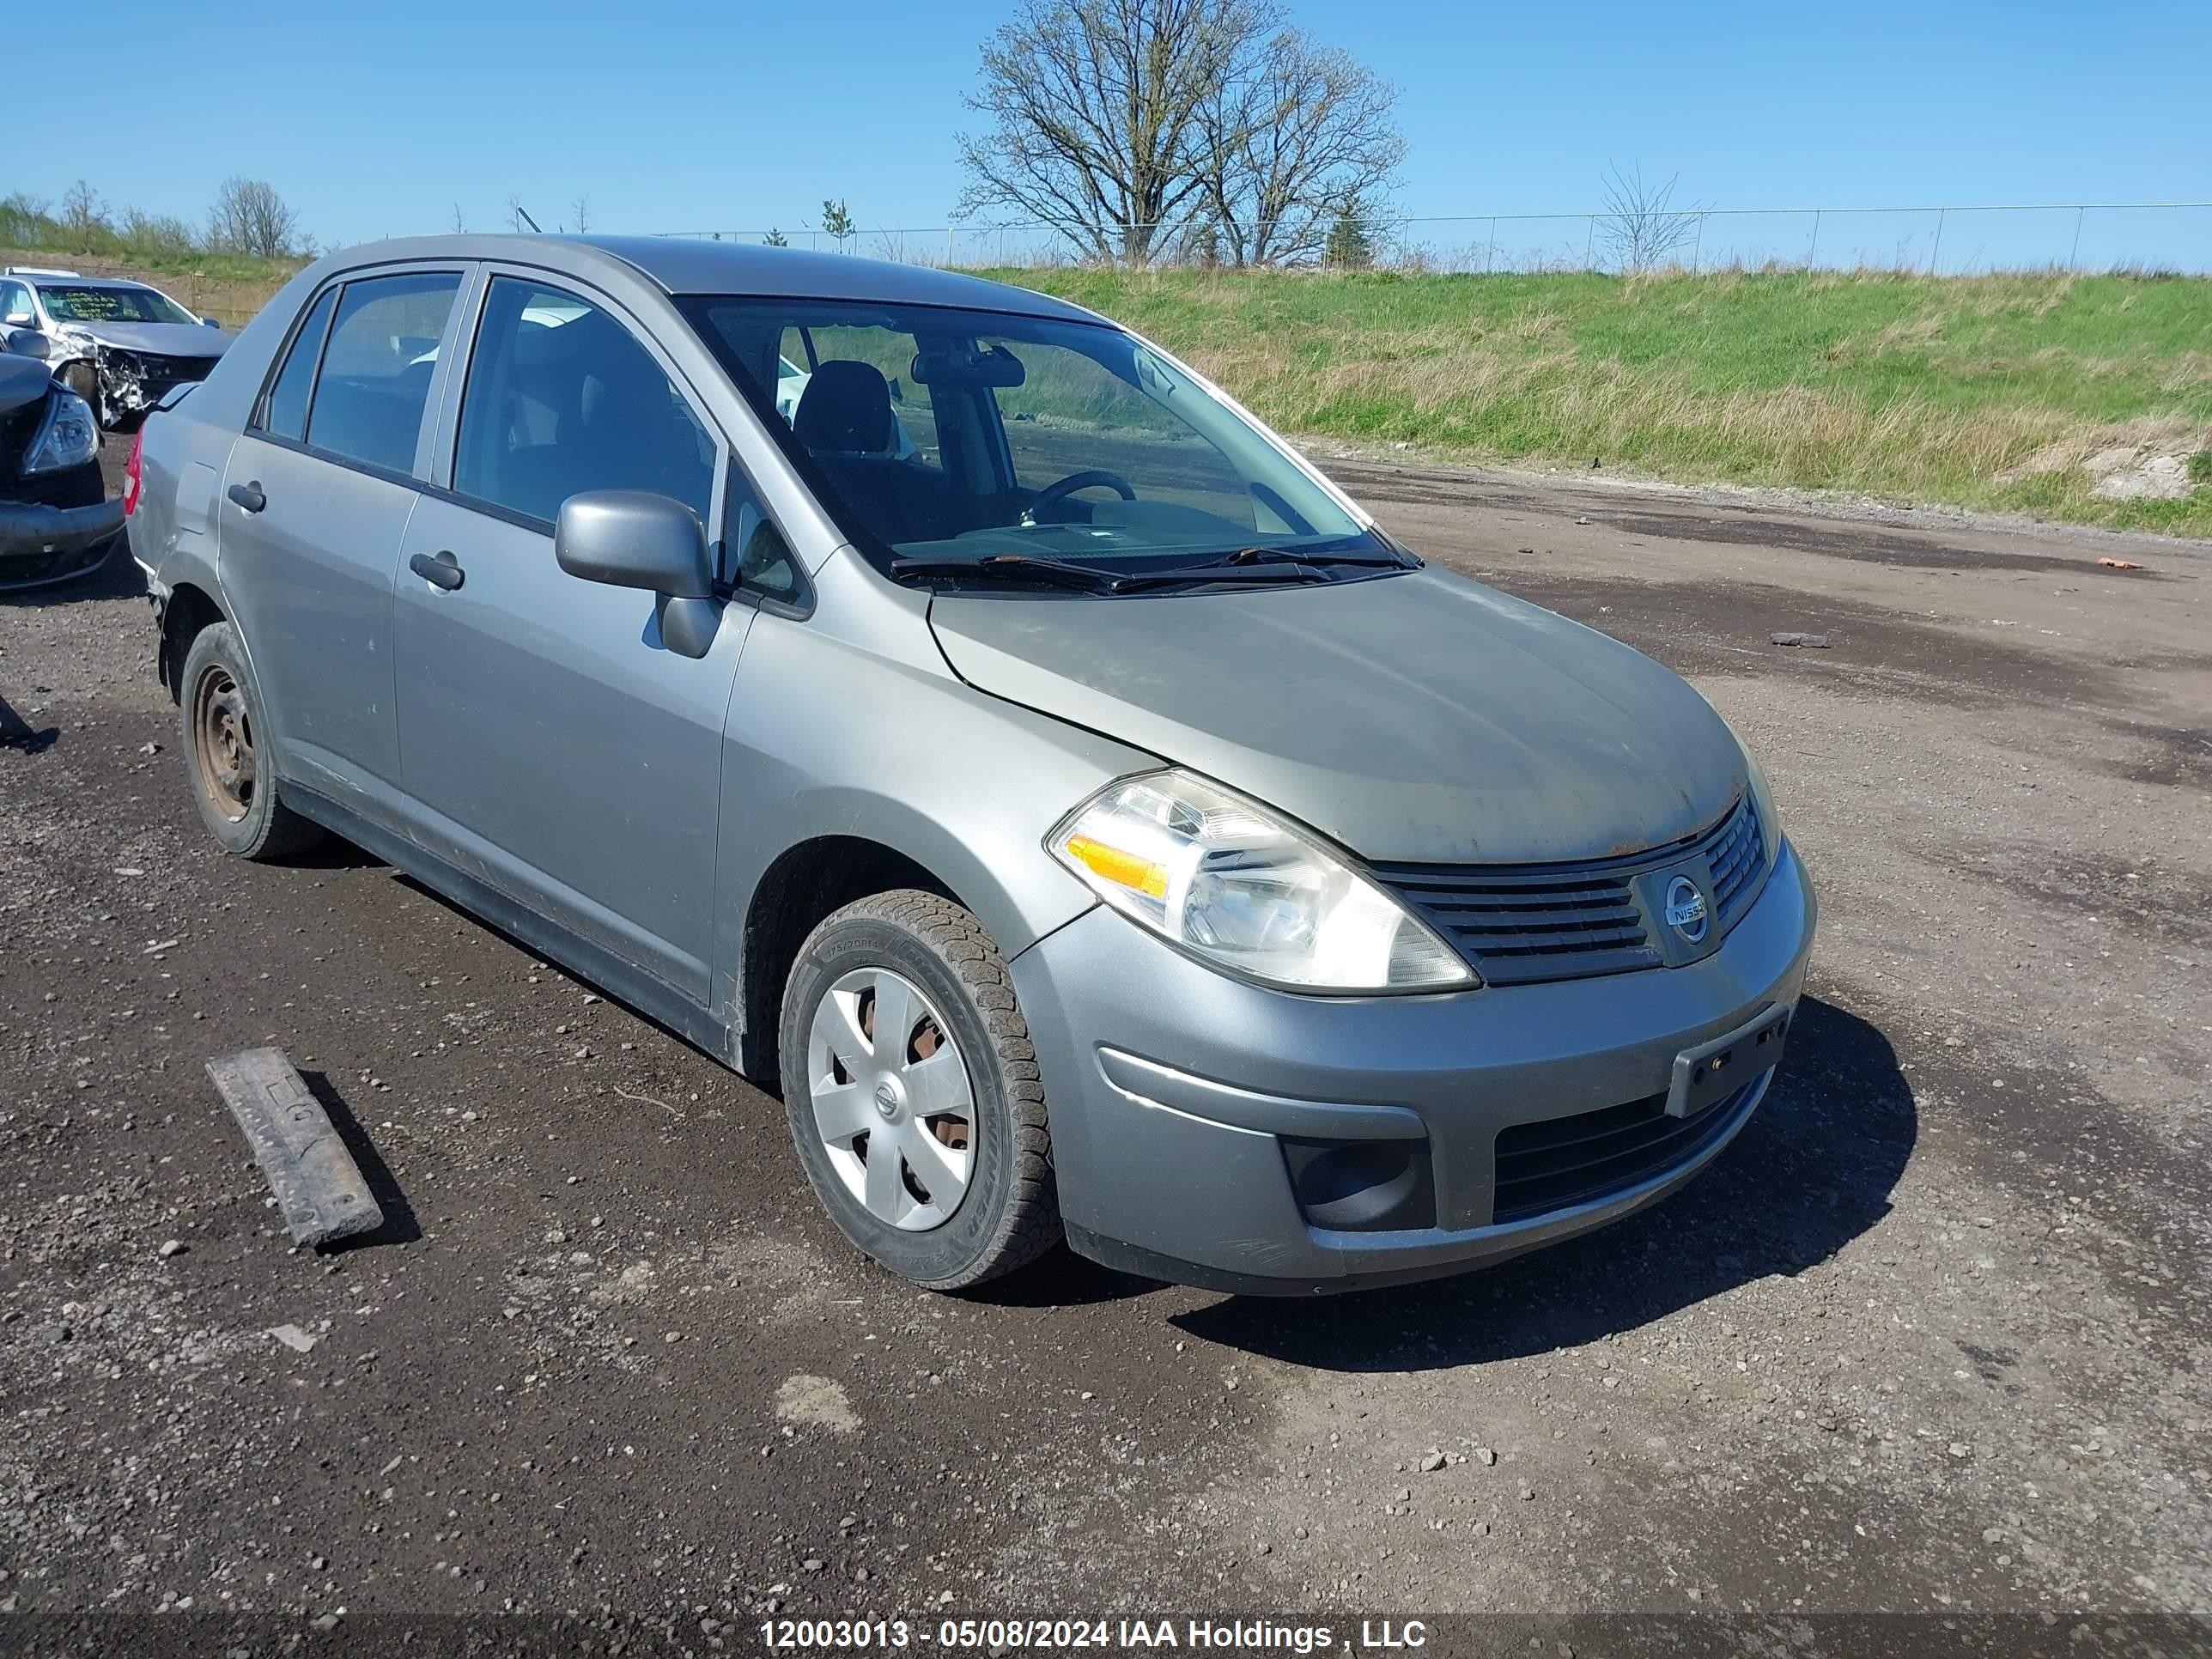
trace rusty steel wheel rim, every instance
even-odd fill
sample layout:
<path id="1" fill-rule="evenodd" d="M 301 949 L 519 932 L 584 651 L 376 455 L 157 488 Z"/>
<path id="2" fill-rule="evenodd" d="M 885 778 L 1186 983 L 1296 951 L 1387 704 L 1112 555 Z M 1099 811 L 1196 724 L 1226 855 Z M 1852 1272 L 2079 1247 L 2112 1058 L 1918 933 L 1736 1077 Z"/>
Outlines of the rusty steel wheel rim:
<path id="1" fill-rule="evenodd" d="M 244 695 L 234 674 L 223 664 L 210 664 L 199 677 L 192 690 L 191 717 L 198 783 L 204 798 L 220 816 L 233 823 L 242 821 L 252 808 L 257 771 L 253 735 Z"/>
<path id="2" fill-rule="evenodd" d="M 822 995 L 809 1027 L 808 1081 L 816 1128 L 841 1184 L 874 1218 L 903 1231 L 927 1231 L 944 1224 L 958 1208 L 972 1175 L 976 1109 L 970 1076 L 939 1011 L 917 986 L 889 969 L 871 967 L 844 974 Z"/>

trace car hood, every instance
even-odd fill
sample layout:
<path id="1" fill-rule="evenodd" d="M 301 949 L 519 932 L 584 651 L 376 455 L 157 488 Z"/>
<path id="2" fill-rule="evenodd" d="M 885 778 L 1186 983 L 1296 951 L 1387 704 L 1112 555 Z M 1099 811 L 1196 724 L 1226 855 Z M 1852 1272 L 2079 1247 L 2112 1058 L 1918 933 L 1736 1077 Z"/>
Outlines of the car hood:
<path id="1" fill-rule="evenodd" d="M 0 352 L 0 415 L 17 410 L 43 397 L 51 383 L 51 372 L 46 361 Z"/>
<path id="2" fill-rule="evenodd" d="M 109 322 L 85 323 L 74 322 L 61 325 L 64 331 L 80 332 L 106 346 L 166 356 L 219 357 L 233 339 L 228 331 L 202 325 Z"/>
<path id="3" fill-rule="evenodd" d="M 1720 716 L 1684 680 L 1630 647 L 1549 611 L 1453 575 L 1429 571 L 1336 584 L 1125 598 L 937 596 L 930 619 L 952 669 L 980 690 L 1151 750 L 1282 810 L 1369 859 L 1394 861 L 1513 863 L 1602 857 L 1667 844 L 1711 826 L 1747 787 L 1743 754 Z"/>

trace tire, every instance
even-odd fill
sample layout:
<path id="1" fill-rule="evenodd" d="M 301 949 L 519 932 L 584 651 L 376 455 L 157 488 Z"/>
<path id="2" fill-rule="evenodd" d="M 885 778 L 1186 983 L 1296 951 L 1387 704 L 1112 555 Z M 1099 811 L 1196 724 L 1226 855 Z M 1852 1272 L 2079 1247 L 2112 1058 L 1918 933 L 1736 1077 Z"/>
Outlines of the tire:
<path id="1" fill-rule="evenodd" d="M 226 853 L 253 860 L 274 860 L 293 854 L 313 844 L 325 832 L 317 825 L 286 807 L 279 798 L 266 724 L 261 718 L 262 706 L 235 630 L 228 622 L 212 623 L 193 637 L 179 679 L 180 746 L 191 792 L 204 823 Z"/>
<path id="2" fill-rule="evenodd" d="M 787 981 L 780 1037 L 781 1079 L 790 1128 L 801 1165 L 829 1214 L 857 1248 L 893 1272 L 927 1289 L 951 1291 L 978 1285 L 1025 1266 L 1062 1239 L 1046 1103 L 1036 1056 L 1004 957 L 977 918 L 947 898 L 910 889 L 872 896 L 832 914 L 802 944 Z M 896 1056 L 873 1057 L 872 1014 L 899 986 L 919 995 L 921 1020 Z M 948 1041 L 967 1085 L 965 1129 L 957 1113 L 926 1118 L 927 1108 L 958 1097 L 932 1037 Z M 964 1177 L 947 1214 L 937 1175 L 957 1164 L 964 1135 Z M 915 1086 L 893 1105 L 884 1103 L 885 1066 L 897 1071 L 893 1093 Z M 888 1168 L 901 1176 L 886 1207 L 876 1180 Z M 839 1034 L 824 1062 L 817 1015 Z M 917 1152 L 890 1166 L 877 1161 L 886 1146 Z M 863 1121 L 869 1127 L 854 1139 L 832 1133 Z"/>
<path id="3" fill-rule="evenodd" d="M 103 414 L 97 371 L 92 364 L 80 361 L 64 366 L 57 377 L 64 387 L 83 399 L 91 409 L 95 427 L 104 432 L 106 425 Z"/>

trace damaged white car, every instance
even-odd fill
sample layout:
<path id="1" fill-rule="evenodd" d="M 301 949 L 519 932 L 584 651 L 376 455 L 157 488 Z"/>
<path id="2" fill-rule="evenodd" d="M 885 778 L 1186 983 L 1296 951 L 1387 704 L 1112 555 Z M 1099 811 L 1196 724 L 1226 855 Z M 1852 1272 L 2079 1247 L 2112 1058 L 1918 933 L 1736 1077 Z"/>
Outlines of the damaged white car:
<path id="1" fill-rule="evenodd" d="M 91 406 L 103 428 L 131 428 L 174 386 L 203 380 L 231 343 L 232 336 L 210 319 L 199 319 L 164 293 L 143 283 L 41 268 L 10 267 L 0 276 L 0 329 L 10 337 L 27 332 L 45 338 L 53 377 Z"/>

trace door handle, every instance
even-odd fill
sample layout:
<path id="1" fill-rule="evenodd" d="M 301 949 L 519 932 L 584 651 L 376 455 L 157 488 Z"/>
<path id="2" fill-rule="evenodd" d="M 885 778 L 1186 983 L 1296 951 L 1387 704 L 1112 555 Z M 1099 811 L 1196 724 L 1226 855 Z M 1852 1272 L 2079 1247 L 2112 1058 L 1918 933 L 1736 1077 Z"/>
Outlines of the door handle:
<path id="1" fill-rule="evenodd" d="M 258 514 L 266 507 L 266 498 L 257 479 L 242 484 L 231 484 L 226 491 L 230 501 L 248 514 Z"/>
<path id="2" fill-rule="evenodd" d="M 418 553 L 410 557 L 409 568 L 413 573 L 442 591 L 449 592 L 459 589 L 465 581 L 465 574 L 452 551 L 441 550 L 434 555 Z"/>

